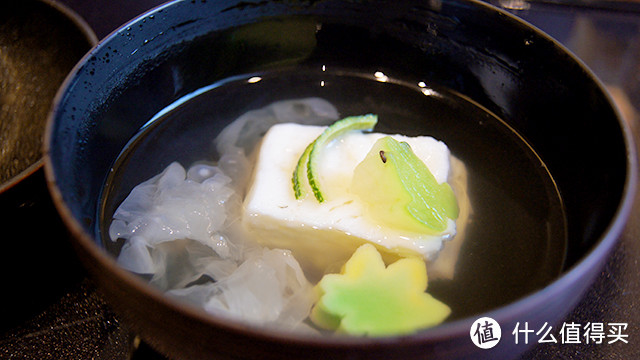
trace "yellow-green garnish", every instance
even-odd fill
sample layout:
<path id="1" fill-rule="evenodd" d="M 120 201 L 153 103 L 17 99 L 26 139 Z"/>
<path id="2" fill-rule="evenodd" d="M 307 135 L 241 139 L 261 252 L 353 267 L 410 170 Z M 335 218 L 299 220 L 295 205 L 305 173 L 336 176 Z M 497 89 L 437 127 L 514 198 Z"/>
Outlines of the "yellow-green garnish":
<path id="1" fill-rule="evenodd" d="M 371 131 L 375 126 L 378 120 L 377 115 L 371 114 L 348 117 L 338 121 L 326 128 L 321 135 L 317 138 L 308 146 L 300 157 L 293 175 L 293 187 L 296 199 L 301 199 L 307 195 L 302 185 L 306 169 L 306 176 L 309 185 L 317 201 L 321 203 L 325 200 L 318 178 L 318 174 L 316 172 L 318 160 L 323 148 L 327 146 L 332 140 L 349 131 L 356 130 L 366 130 Z"/>
<path id="2" fill-rule="evenodd" d="M 438 183 L 426 165 L 414 153 L 408 143 L 400 142 L 389 136 L 378 139 L 365 158 L 355 169 L 351 187 L 351 191 L 358 195 L 368 206 L 369 212 L 376 221 L 390 227 L 408 231 L 435 233 L 443 231 L 447 228 L 447 218 L 456 219 L 459 211 L 455 195 L 448 183 Z"/>
<path id="3" fill-rule="evenodd" d="M 345 265 L 341 274 L 328 274 L 323 277 L 316 287 L 321 297 L 312 310 L 310 317 L 313 323 L 322 328 L 348 334 L 364 336 L 383 336 L 407 334 L 439 324 L 447 318 L 451 311 L 448 306 L 425 292 L 427 285 L 427 273 L 424 261 L 416 257 L 401 259 L 386 267 L 380 254 L 372 244 L 366 244 L 359 247 Z"/>

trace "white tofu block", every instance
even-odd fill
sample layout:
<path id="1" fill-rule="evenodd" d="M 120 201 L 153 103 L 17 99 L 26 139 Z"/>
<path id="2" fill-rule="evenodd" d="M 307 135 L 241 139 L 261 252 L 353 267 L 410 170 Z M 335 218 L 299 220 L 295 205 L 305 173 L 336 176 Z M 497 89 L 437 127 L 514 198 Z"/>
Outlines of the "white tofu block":
<path id="1" fill-rule="evenodd" d="M 446 230 L 437 235 L 410 233 L 388 228 L 376 223 L 366 215 L 366 210 L 359 197 L 350 191 L 354 169 L 364 158 L 376 141 L 387 134 L 351 132 L 333 141 L 323 150 L 317 172 L 326 200 L 320 204 L 311 193 L 304 199 L 296 200 L 292 186 L 292 176 L 298 160 L 305 148 L 321 134 L 325 127 L 291 124 L 280 124 L 272 127 L 265 136 L 258 151 L 252 182 L 244 202 L 243 223 L 248 231 L 263 245 L 275 248 L 289 248 L 311 278 L 327 271 L 337 271 L 362 243 L 372 243 L 390 259 L 415 253 L 428 260 L 434 257 L 442 247 L 442 242 L 451 238 L 456 234 L 456 223 L 450 219 Z M 450 169 L 450 152 L 444 143 L 427 136 L 409 137 L 401 135 L 392 135 L 397 141 L 406 141 L 440 183 L 447 181 Z"/>

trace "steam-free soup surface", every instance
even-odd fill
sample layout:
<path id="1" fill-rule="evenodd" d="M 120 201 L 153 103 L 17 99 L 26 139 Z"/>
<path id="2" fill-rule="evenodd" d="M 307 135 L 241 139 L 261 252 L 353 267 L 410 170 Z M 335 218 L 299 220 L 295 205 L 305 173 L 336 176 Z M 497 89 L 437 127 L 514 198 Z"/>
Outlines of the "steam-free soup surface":
<path id="1" fill-rule="evenodd" d="M 303 71 L 282 71 L 260 74 L 253 74 L 224 81 L 192 94 L 166 109 L 144 127 L 123 151 L 104 187 L 99 235 L 107 249 L 117 256 L 124 241 L 111 242 L 107 235 L 115 209 L 136 185 L 160 173 L 172 162 L 177 162 L 186 168 L 197 162 L 217 163 L 221 155 L 213 142 L 225 126 L 249 111 L 263 108 L 276 101 L 314 97 L 327 102 L 341 117 L 358 114 L 377 113 L 381 119 L 375 131 L 413 136 L 428 135 L 445 142 L 452 154 L 465 165 L 468 179 L 467 189 L 472 211 L 467 223 L 453 278 L 429 278 L 429 293 L 451 307 L 452 312 L 447 321 L 476 314 L 516 300 L 551 282 L 561 272 L 566 252 L 566 226 L 562 203 L 551 176 L 532 148 L 512 129 L 497 117 L 471 101 L 446 89 L 414 79 L 395 80 L 374 75 L 326 69 Z M 245 138 L 244 149 L 249 155 L 274 117 L 263 114 L 262 126 L 242 129 Z M 323 125 L 332 122 L 331 116 L 310 117 L 313 124 Z M 177 257 L 172 265 L 179 269 L 181 257 Z M 308 109 L 300 105 L 301 119 Z"/>

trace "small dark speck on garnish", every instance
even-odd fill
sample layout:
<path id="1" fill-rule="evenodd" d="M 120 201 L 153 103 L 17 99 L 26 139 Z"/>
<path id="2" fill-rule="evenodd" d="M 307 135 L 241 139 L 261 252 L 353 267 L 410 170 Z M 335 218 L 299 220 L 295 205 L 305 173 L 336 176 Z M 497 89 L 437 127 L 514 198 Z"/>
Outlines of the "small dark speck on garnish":
<path id="1" fill-rule="evenodd" d="M 379 155 L 380 153 L 380 157 L 383 163 L 386 163 L 387 161 L 387 157 L 386 159 L 385 152 L 382 150 L 380 150 Z"/>

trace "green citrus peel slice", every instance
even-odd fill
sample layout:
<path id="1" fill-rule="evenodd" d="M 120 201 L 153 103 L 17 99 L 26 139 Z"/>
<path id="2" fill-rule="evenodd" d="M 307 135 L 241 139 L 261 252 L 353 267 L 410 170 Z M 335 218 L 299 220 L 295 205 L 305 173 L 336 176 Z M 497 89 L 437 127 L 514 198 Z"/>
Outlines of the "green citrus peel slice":
<path id="1" fill-rule="evenodd" d="M 301 199 L 305 197 L 307 193 L 303 182 L 306 174 L 306 180 L 317 201 L 321 203 L 325 201 L 325 195 L 322 190 L 317 171 L 319 159 L 323 149 L 333 140 L 349 131 L 358 130 L 372 131 L 377 123 L 378 119 L 377 115 L 371 114 L 366 115 L 353 116 L 345 118 L 334 123 L 325 129 L 322 134 L 309 145 L 302 154 L 299 159 L 292 178 L 294 192 L 296 199 Z"/>
<path id="2" fill-rule="evenodd" d="M 400 142 L 389 136 L 378 139 L 362 162 L 355 168 L 351 186 L 351 191 L 359 196 L 368 206 L 369 211 L 374 220 L 389 227 L 413 232 L 430 233 L 436 233 L 444 231 L 448 225 L 448 218 L 454 219 L 458 217 L 459 210 L 455 195 L 449 184 L 445 182 L 439 184 L 424 162 L 412 151 L 408 143 Z"/>
<path id="3" fill-rule="evenodd" d="M 306 193 L 304 185 L 301 181 L 307 178 L 307 164 L 309 159 L 309 155 L 313 147 L 313 141 L 305 149 L 298 161 L 292 179 L 294 192 L 296 199 L 301 199 L 305 197 Z"/>

